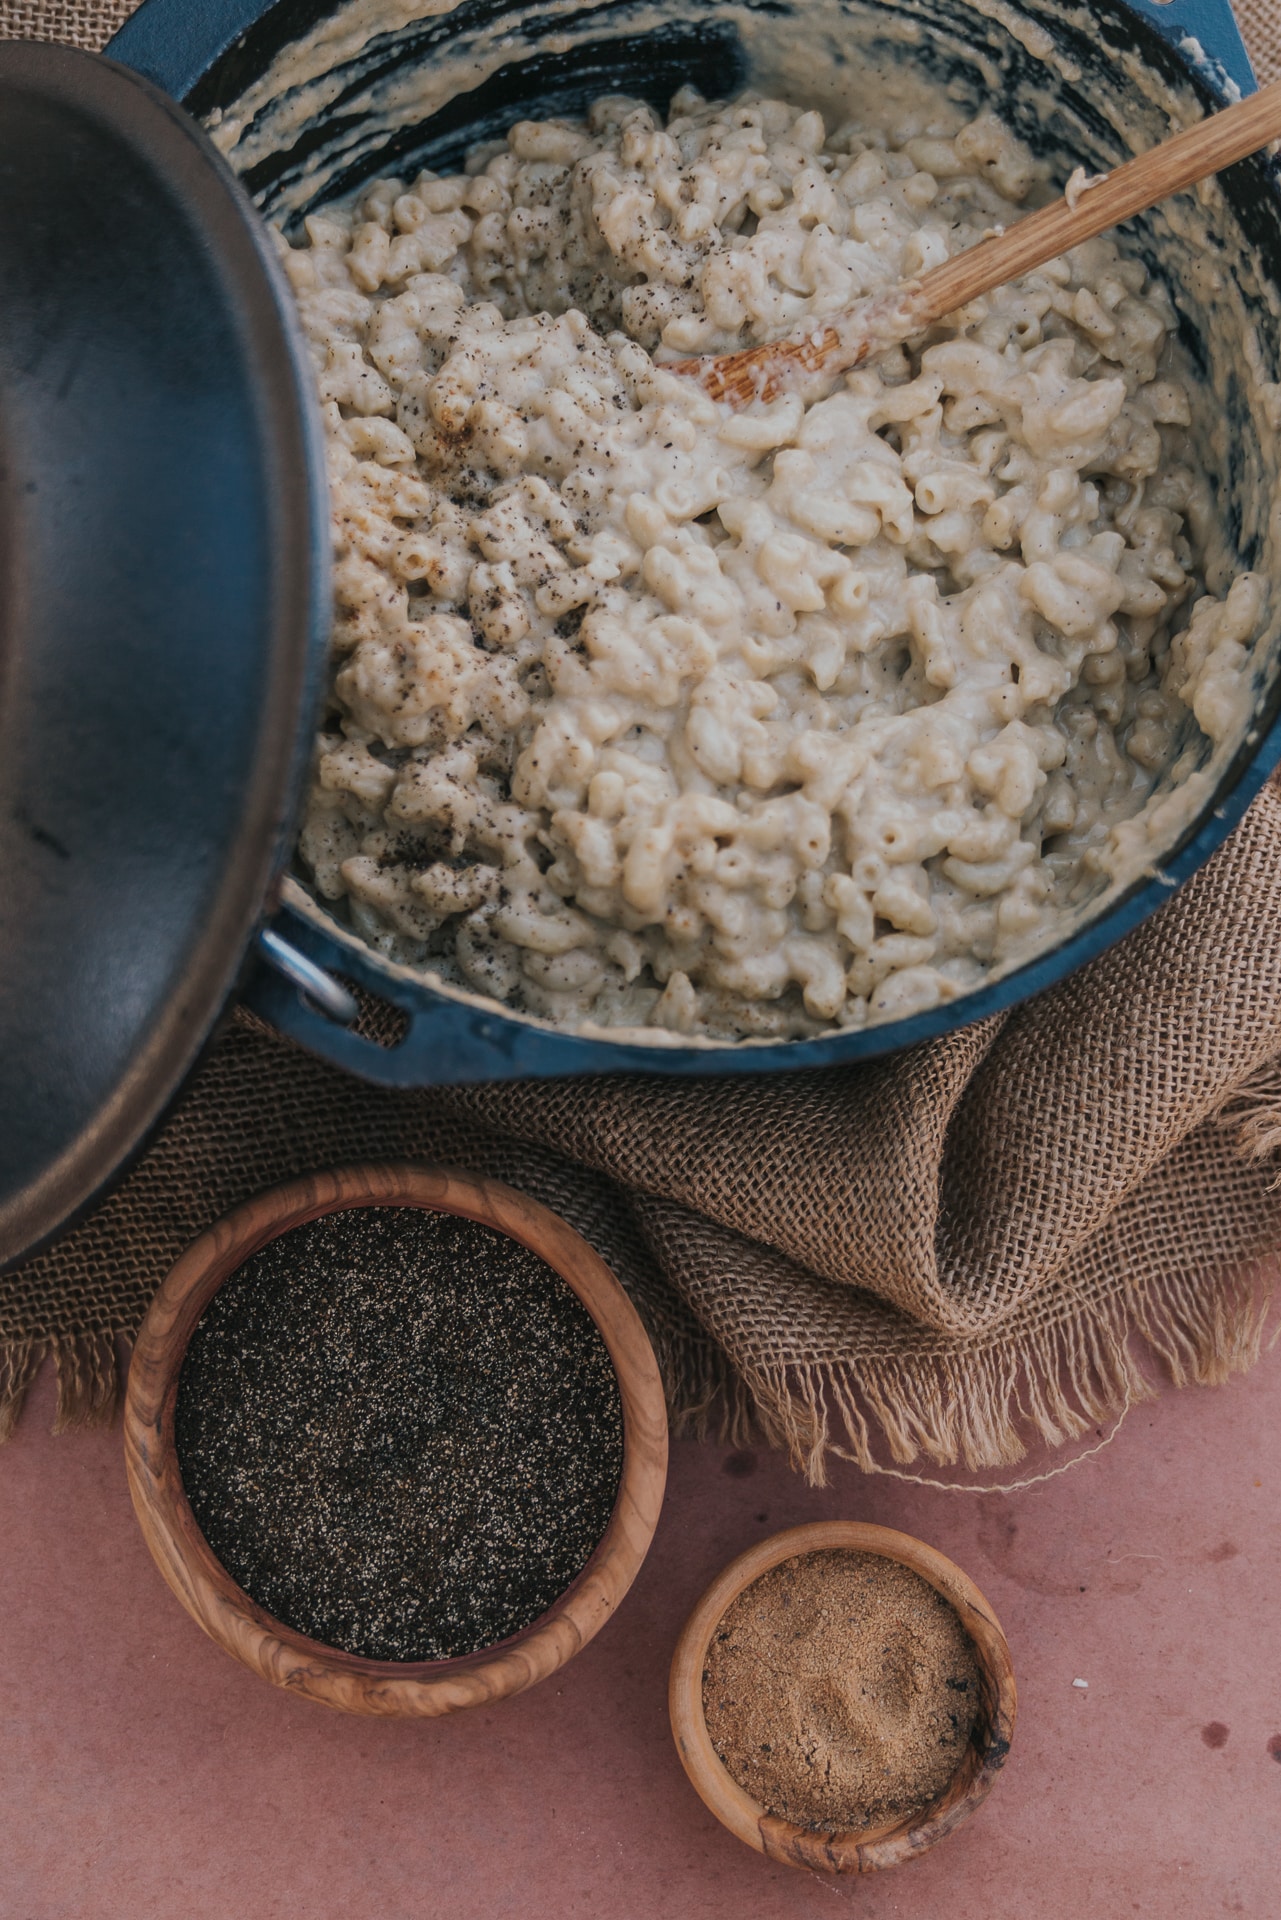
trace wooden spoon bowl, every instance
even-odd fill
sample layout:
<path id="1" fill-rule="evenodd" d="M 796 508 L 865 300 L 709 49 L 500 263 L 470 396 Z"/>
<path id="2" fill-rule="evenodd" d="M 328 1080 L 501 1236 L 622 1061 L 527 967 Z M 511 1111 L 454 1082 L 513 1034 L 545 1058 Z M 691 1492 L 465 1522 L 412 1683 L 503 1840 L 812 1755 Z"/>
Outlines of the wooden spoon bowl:
<path id="1" fill-rule="evenodd" d="M 168 1586 L 214 1642 L 268 1681 L 331 1707 L 358 1714 L 432 1717 L 499 1699 L 548 1678 L 593 1637 L 624 1597 L 645 1556 L 659 1517 L 666 1477 L 667 1427 L 664 1392 L 654 1354 L 637 1313 L 604 1262 L 566 1222 L 531 1199 L 495 1182 L 445 1170 L 386 1164 L 311 1175 L 255 1197 L 230 1213 L 193 1243 L 171 1271 L 149 1309 L 136 1343 L 125 1400 L 124 1445 L 130 1492 L 144 1537 Z M 185 1498 L 175 1443 L 174 1418 L 181 1365 L 193 1330 L 218 1286 L 270 1240 L 319 1216 L 350 1207 L 418 1207 L 475 1220 L 527 1246 L 555 1270 L 583 1303 L 605 1342 L 618 1380 L 624 1424 L 624 1458 L 619 1490 L 609 1524 L 586 1567 L 545 1614 L 502 1643 L 459 1658 L 420 1662 L 384 1662 L 351 1655 L 303 1636 L 271 1616 L 240 1588 L 212 1552 Z"/>
<path id="2" fill-rule="evenodd" d="M 674 1738 L 687 1775 L 709 1810 L 738 1838 L 775 1861 L 821 1874 L 864 1873 L 895 1866 L 924 1852 L 966 1821 L 989 1793 L 1010 1749 L 1017 1711 L 1017 1695 L 1008 1646 L 992 1610 L 975 1585 L 952 1561 L 917 1539 L 881 1526 L 839 1521 L 798 1526 L 772 1536 L 735 1559 L 704 1594 L 686 1624 L 675 1652 L 669 1682 L 669 1711 Z M 708 1733 L 703 1704 L 703 1674 L 711 1638 L 732 1601 L 766 1572 L 797 1555 L 836 1549 L 877 1554 L 913 1569 L 952 1604 L 974 1645 L 979 1672 L 980 1703 L 969 1745 L 949 1785 L 922 1810 L 893 1824 L 833 1834 L 801 1828 L 771 1813 L 736 1783 L 721 1761 Z"/>
<path id="3" fill-rule="evenodd" d="M 669 370 L 694 376 L 710 396 L 737 408 L 773 399 L 800 380 L 853 369 L 874 353 L 901 343 L 974 300 L 1254 152 L 1281 135 L 1281 81 L 1275 81 L 1092 181 L 1074 180 L 1065 196 L 938 265 L 915 281 L 866 298 L 850 310 L 807 323 L 798 334 L 776 342 L 721 355 L 666 363 Z"/>

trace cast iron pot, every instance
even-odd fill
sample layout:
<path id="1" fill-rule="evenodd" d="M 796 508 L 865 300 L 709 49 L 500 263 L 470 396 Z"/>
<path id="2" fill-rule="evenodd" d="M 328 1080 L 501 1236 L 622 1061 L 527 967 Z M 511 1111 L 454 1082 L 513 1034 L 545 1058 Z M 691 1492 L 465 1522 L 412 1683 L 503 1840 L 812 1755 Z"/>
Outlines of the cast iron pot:
<path id="1" fill-rule="evenodd" d="M 1075 12 L 1050 0 L 1020 0 L 1021 37 L 963 0 L 841 0 L 836 30 L 820 45 L 813 0 L 572 0 L 562 9 L 503 0 L 460 0 L 457 5 L 312 62 L 335 76 L 330 99 L 295 140 L 260 140 L 242 177 L 263 209 L 301 211 L 381 173 L 457 165 L 472 142 L 500 135 L 516 118 L 578 111 L 603 91 L 645 96 L 661 108 L 687 79 L 715 97 L 750 81 L 755 24 L 795 18 L 795 42 L 817 41 L 802 85 L 842 61 L 873 53 L 893 22 L 907 18 L 922 30 L 906 57 L 976 107 L 989 99 L 1038 152 L 1056 157 L 1063 178 L 1080 161 L 1103 167 L 1124 156 L 1123 137 L 1153 140 L 1169 129 L 1169 117 L 1142 100 L 1126 66 L 1158 80 L 1179 100 L 1212 109 L 1255 84 L 1227 0 L 1097 0 Z M 1159 875 L 1142 879 L 1059 947 L 959 1002 L 882 1025 L 805 1041 L 697 1045 L 569 1035 L 386 963 L 289 881 L 274 928 L 297 954 L 391 1002 L 401 1015 L 390 1047 L 327 1017 L 278 971 L 261 967 L 246 988 L 249 1002 L 276 1026 L 338 1065 L 374 1081 L 403 1085 L 624 1070 L 690 1075 L 746 1073 L 834 1064 L 900 1049 L 1015 1003 L 1061 979 L 1146 917 L 1222 842 L 1281 755 L 1281 681 L 1276 661 L 1257 698 L 1255 725 L 1199 814 L 1161 858 Z M 329 0 L 241 0 L 212 7 L 185 0 L 146 0 L 109 48 L 205 116 L 225 114 L 282 51 L 338 11 Z M 1261 283 L 1245 295 L 1260 302 L 1281 283 L 1281 205 L 1273 165 L 1257 157 L 1223 176 L 1221 222 L 1241 229 Z M 1245 395 L 1233 389 L 1227 401 L 1234 430 L 1219 483 L 1244 565 L 1270 566 L 1281 601 L 1281 557 L 1266 553 L 1265 485 L 1240 451 L 1253 441 Z M 410 70 L 467 54 L 467 87 L 390 130 L 372 126 L 369 96 Z M 1171 244 L 1160 213 L 1134 223 L 1140 250 L 1169 266 Z M 1047 33 L 1080 75 L 1052 86 L 1033 51 Z M 1193 357 L 1205 366 L 1207 345 L 1175 266 L 1175 290 Z"/>

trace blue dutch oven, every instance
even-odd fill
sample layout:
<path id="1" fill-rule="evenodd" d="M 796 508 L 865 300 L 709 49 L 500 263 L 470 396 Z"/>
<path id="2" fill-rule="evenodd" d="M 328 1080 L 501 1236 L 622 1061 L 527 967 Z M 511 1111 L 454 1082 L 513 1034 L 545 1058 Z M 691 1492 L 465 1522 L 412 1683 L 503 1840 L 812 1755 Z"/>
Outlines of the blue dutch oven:
<path id="1" fill-rule="evenodd" d="M 380 173 L 455 166 L 472 143 L 500 135 L 517 118 L 577 112 L 603 91 L 645 96 L 661 107 L 688 80 L 714 98 L 771 76 L 755 64 L 761 44 L 788 45 L 794 78 L 890 57 L 909 63 L 972 110 L 991 103 L 1063 181 L 1077 164 L 1100 170 L 1255 86 L 1228 0 L 1091 0 L 1091 5 L 1012 0 L 987 12 L 968 0 L 568 0 L 560 7 L 505 0 L 461 0 L 380 32 L 337 34 L 330 0 L 146 0 L 106 49 L 118 66 L 65 54 L 136 97 L 103 112 L 128 129 L 166 122 L 154 168 L 201 162 L 209 179 L 188 191 L 198 244 L 219 268 L 225 311 L 226 405 L 244 416 L 205 500 L 184 499 L 181 513 L 218 521 L 215 560 L 170 581 L 193 661 L 188 699 L 211 717 L 219 706 L 217 632 L 241 635 L 223 644 L 246 710 L 225 725 L 203 862 L 241 872 L 232 911 L 221 913 L 216 957 L 197 978 L 179 951 L 136 992 L 136 1017 L 81 1087 L 70 1067 L 57 1067 L 65 1153 L 49 1130 L 31 1147 L 21 1089 L 49 1068 L 49 1024 L 0 1088 L 0 1264 L 64 1221 L 131 1151 L 171 1098 L 232 991 L 302 1045 L 351 1073 L 392 1086 L 625 1071 L 686 1075 L 758 1073 L 847 1063 L 913 1045 L 1038 993 L 1102 951 L 1164 902 L 1225 838 L 1281 756 L 1281 644 L 1272 644 L 1255 690 L 1252 726 L 1200 809 L 1158 865 L 1050 952 L 955 1003 L 883 1025 L 801 1041 L 693 1044 L 568 1034 L 386 963 L 312 900 L 286 871 L 326 646 L 328 537 L 316 409 L 287 294 L 247 202 L 292 218 Z M 1130 224 L 1126 238 L 1171 284 L 1184 342 L 1227 430 L 1211 476 L 1239 564 L 1266 574 L 1281 617 L 1281 554 L 1272 547 L 1271 500 L 1281 480 L 1258 389 L 1224 345 L 1231 316 L 1258 319 L 1266 380 L 1276 380 L 1281 283 L 1281 201 L 1274 163 L 1256 156 L 1202 191 L 1217 245 L 1240 251 L 1226 292 L 1206 306 L 1193 240 L 1160 208 Z M 463 73 L 454 91 L 437 87 L 425 111 L 373 112 L 409 73 Z M 185 1009 L 178 1038 L 146 1060 L 147 996 Z M 288 111 L 296 98 L 281 58 L 302 48 L 323 84 L 305 115 Z M 68 869 L 38 820 L 23 852 L 65 885 Z M 379 1041 L 342 982 L 396 1009 Z M 239 187 L 204 137 L 153 88 L 217 134 L 241 175 Z M 231 803 L 238 784 L 261 778 L 264 755 L 272 769 L 255 811 Z M 249 143 L 225 137 L 246 94 L 256 103 Z M 214 894 L 189 891 L 188 921 L 210 926 Z M 138 1095 L 122 1109 L 113 1079 L 129 1069 Z M 196 832 L 174 799 L 173 843 Z M 0 986 L 0 1061 L 22 1009 L 6 1022 Z M 254 591 L 239 613 L 226 596 L 248 579 Z M 4 417 L 6 364 L 0 339 L 0 425 Z M 0 651 L 0 721 L 4 721 L 5 655 Z M 9 354 L 10 385 L 25 370 Z"/>

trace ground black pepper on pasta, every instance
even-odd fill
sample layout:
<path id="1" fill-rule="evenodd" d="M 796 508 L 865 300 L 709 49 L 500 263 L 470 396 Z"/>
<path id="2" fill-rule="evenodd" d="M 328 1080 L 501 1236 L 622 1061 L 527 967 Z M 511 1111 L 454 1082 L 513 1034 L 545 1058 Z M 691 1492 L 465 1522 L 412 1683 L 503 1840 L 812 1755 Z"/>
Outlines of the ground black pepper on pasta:
<path id="1" fill-rule="evenodd" d="M 622 1407 L 608 1349 L 576 1296 L 540 1257 L 491 1229 L 458 1218 L 409 1208 L 372 1208 L 332 1213 L 272 1241 L 225 1282 L 197 1324 L 182 1368 L 176 1410 L 178 1462 L 193 1513 L 214 1552 L 245 1592 L 282 1622 L 317 1640 L 365 1657 L 396 1661 L 451 1657 L 493 1644 L 536 1620 L 582 1570 L 608 1523 L 622 1471 Z"/>

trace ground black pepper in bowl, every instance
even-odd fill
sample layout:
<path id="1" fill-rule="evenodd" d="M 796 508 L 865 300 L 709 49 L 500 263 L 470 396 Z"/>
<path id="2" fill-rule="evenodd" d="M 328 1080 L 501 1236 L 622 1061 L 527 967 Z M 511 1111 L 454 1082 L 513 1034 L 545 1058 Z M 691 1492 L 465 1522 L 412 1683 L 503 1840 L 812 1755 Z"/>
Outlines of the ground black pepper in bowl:
<path id="1" fill-rule="evenodd" d="M 622 1403 L 609 1352 L 587 1310 L 545 1260 L 507 1236 L 470 1220 L 410 1207 L 378 1207 L 332 1212 L 273 1240 L 222 1283 L 197 1324 L 182 1364 L 174 1436 L 185 1493 L 212 1551 L 244 1591 L 286 1626 L 345 1652 L 388 1661 L 431 1660 L 478 1651 L 531 1625 L 580 1574 L 609 1523 L 623 1468 Z"/>

